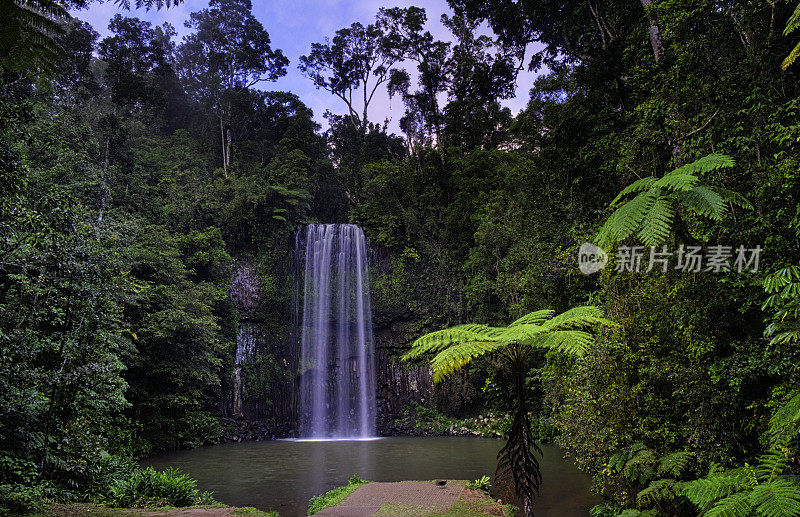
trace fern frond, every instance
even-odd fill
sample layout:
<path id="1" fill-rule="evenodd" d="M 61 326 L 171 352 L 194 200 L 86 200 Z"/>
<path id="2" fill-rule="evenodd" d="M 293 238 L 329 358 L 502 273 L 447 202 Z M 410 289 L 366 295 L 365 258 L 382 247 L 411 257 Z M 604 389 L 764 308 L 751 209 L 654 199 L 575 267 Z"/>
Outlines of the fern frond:
<path id="1" fill-rule="evenodd" d="M 757 515 L 765 517 L 779 517 L 800 516 L 800 487 L 786 479 L 782 478 L 778 478 L 766 483 L 756 486 L 751 493 L 748 501 L 755 507 Z"/>
<path id="2" fill-rule="evenodd" d="M 497 339 L 507 343 L 517 342 L 521 343 L 530 344 L 539 338 L 540 335 L 544 333 L 546 329 L 539 325 L 529 324 L 524 324 L 506 328 L 503 332 Z"/>
<path id="3" fill-rule="evenodd" d="M 784 472 L 787 468 L 789 459 L 785 453 L 779 447 L 773 447 L 759 457 L 759 463 L 756 469 L 757 478 L 762 482 L 768 481 L 776 478 Z"/>
<path id="4" fill-rule="evenodd" d="M 644 218 L 643 224 L 638 234 L 639 237 L 646 246 L 654 246 L 662 243 L 666 241 L 671 231 L 674 214 L 674 210 L 671 202 L 667 199 L 663 198 L 658 198 L 652 205 Z"/>
<path id="5" fill-rule="evenodd" d="M 776 411 L 769 420 L 768 435 L 772 444 L 778 444 L 783 443 L 796 437 L 800 434 L 800 392 L 793 396 L 790 400 Z"/>
<path id="6" fill-rule="evenodd" d="M 542 324 L 542 327 L 548 330 L 554 330 L 564 328 L 572 328 L 596 324 L 612 326 L 615 324 L 609 320 L 603 318 L 603 314 L 602 310 L 595 306 L 586 305 L 572 308 L 550 319 Z"/>
<path id="7" fill-rule="evenodd" d="M 718 194 L 721 195 L 726 202 L 739 206 L 746 209 L 753 209 L 752 204 L 742 195 L 737 192 L 726 189 L 719 187 L 714 188 Z"/>
<path id="8" fill-rule="evenodd" d="M 688 482 L 684 485 L 683 492 L 692 503 L 701 510 L 707 510 L 717 501 L 748 488 L 748 479 L 742 472 L 737 470 L 718 474 L 712 474 L 707 477 Z"/>
<path id="9" fill-rule="evenodd" d="M 478 332 L 457 327 L 446 329 L 429 333 L 422 336 L 413 342 L 409 351 L 402 356 L 402 360 L 408 360 L 415 359 L 427 354 L 433 353 L 437 353 L 452 345 L 468 342 L 479 342 L 488 340 L 488 336 Z"/>
<path id="10" fill-rule="evenodd" d="M 609 205 L 613 206 L 628 194 L 641 192 L 649 190 L 657 180 L 654 176 L 647 176 L 649 177 L 642 178 L 635 181 L 623 189 L 614 199 Z"/>
<path id="11" fill-rule="evenodd" d="M 451 328 L 476 333 L 488 338 L 500 336 L 506 329 L 502 327 L 493 327 L 480 324 L 469 323 L 465 324 L 459 325 Z"/>
<path id="12" fill-rule="evenodd" d="M 781 67 L 784 71 L 795 62 L 800 56 L 800 41 L 798 43 L 781 63 Z"/>
<path id="13" fill-rule="evenodd" d="M 714 190 L 704 186 L 699 185 L 689 191 L 677 193 L 676 196 L 683 204 L 687 208 L 694 211 L 699 215 L 713 219 L 718 221 L 722 219 L 727 211 L 728 207 L 722 196 Z"/>
<path id="14" fill-rule="evenodd" d="M 703 514 L 704 517 L 749 517 L 751 513 L 752 507 L 750 500 L 750 494 L 746 491 L 742 491 L 730 495 L 716 502 L 713 507 Z"/>
<path id="15" fill-rule="evenodd" d="M 527 314 L 519 318 L 510 324 L 509 327 L 512 327 L 525 324 L 533 324 L 538 325 L 546 321 L 554 316 L 555 311 L 548 309 L 536 311 Z"/>
<path id="16" fill-rule="evenodd" d="M 793 13 L 790 17 L 784 30 L 783 35 L 786 36 L 792 32 L 800 27 L 800 4 L 799 2 Z"/>
<path id="17" fill-rule="evenodd" d="M 582 356 L 594 342 L 593 336 L 588 332 L 576 330 L 556 330 L 543 335 L 542 338 L 536 341 L 535 346 L 543 348 L 548 348 L 571 355 Z"/>
<path id="18" fill-rule="evenodd" d="M 695 174 L 683 173 L 676 173 L 676 171 L 672 171 L 661 178 L 653 184 L 653 189 L 662 189 L 670 191 L 684 191 L 691 190 L 698 183 L 699 179 Z"/>
<path id="19" fill-rule="evenodd" d="M 717 154 L 710 154 L 692 162 L 684 165 L 667 174 L 667 176 L 672 175 L 692 174 L 693 175 L 702 175 L 717 169 L 724 168 L 730 168 L 735 166 L 735 162 L 733 158 L 727 155 Z"/>
<path id="20" fill-rule="evenodd" d="M 641 193 L 616 210 L 614 214 L 616 218 L 615 222 L 616 230 L 614 238 L 617 242 L 625 239 L 634 233 L 640 226 L 643 219 L 657 198 L 655 192 L 651 191 Z"/>
<path id="21" fill-rule="evenodd" d="M 650 483 L 648 487 L 644 489 L 637 494 L 637 501 L 638 505 L 651 507 L 657 504 L 675 500 L 680 494 L 680 488 L 682 484 L 673 479 L 665 478 L 656 480 Z"/>
<path id="22" fill-rule="evenodd" d="M 467 342 L 455 345 L 443 350 L 436 355 L 431 362 L 434 384 L 439 382 L 475 359 L 479 357 L 495 351 L 500 348 L 504 347 L 506 343 L 490 342 Z"/>
<path id="23" fill-rule="evenodd" d="M 695 458 L 695 453 L 682 451 L 669 454 L 661 459 L 657 472 L 659 476 L 672 476 L 677 477 L 682 475 L 685 471 L 690 461 Z"/>

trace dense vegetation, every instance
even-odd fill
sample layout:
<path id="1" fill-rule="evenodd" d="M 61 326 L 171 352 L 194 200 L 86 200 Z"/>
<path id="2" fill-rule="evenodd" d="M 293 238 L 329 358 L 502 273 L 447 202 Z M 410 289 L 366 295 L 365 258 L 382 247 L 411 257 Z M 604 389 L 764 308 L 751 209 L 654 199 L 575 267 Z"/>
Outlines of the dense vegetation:
<path id="1" fill-rule="evenodd" d="M 418 8 L 381 8 L 372 24 L 355 23 L 316 43 L 299 63 L 289 63 L 251 12 L 250 0 L 215 0 L 190 18 L 191 35 L 178 42 L 173 29 L 118 14 L 106 39 L 64 11 L 87 2 L 2 0 L 0 58 L 0 508 L 23 509 L 40 500 L 110 500 L 131 481 L 131 458 L 157 451 L 216 442 L 220 434 L 221 401 L 230 388 L 237 315 L 227 295 L 233 260 L 252 259 L 266 288 L 264 310 L 276 336 L 286 336 L 291 282 L 285 274 L 293 232 L 307 222 L 353 222 L 362 225 L 376 253 L 373 298 L 376 324 L 395 323 L 414 336 L 471 320 L 497 327 L 544 306 L 559 313 L 576 306 L 597 305 L 614 324 L 585 346 L 579 358 L 552 347 L 526 351 L 523 406 L 533 414 L 533 429 L 554 439 L 594 476 L 595 488 L 608 499 L 593 514 L 720 515 L 800 515 L 798 440 L 800 257 L 800 107 L 794 5 L 781 1 L 590 0 L 586 2 L 449 0 L 454 13 L 443 18 L 453 41 L 439 42 L 425 29 L 426 13 Z M 443 411 L 515 409 L 507 395 L 515 377 L 496 358 L 476 360 L 439 389 L 453 402 L 440 404 Z M 694 246 L 731 246 L 730 269 L 692 271 L 658 266 L 631 273 L 618 265 L 617 251 L 644 244 L 686 250 Z M 288 66 L 297 66 L 347 114 L 328 114 L 324 133 L 303 101 L 292 93 L 269 91 L 269 82 L 285 74 Z M 374 88 L 385 88 L 406 106 L 399 137 L 369 116 Z M 527 107 L 515 117 L 500 102 L 513 94 L 518 67 L 539 69 Z M 576 260 L 580 244 L 597 240 L 611 256 L 610 265 L 594 276 L 581 275 Z M 734 267 L 738 246 L 762 248 L 758 270 Z M 478 28 L 485 20 L 493 36 Z"/>

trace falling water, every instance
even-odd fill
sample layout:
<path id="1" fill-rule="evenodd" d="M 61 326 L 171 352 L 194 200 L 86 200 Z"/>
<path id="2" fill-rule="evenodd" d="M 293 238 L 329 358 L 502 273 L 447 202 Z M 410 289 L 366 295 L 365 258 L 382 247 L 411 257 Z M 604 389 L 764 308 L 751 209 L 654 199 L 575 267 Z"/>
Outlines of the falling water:
<path id="1" fill-rule="evenodd" d="M 304 254 L 304 277 L 301 336 L 301 368 L 299 425 L 301 438 L 366 438 L 374 435 L 376 408 L 372 325 L 370 306 L 366 241 L 362 230 L 355 225 L 343 224 L 307 225 L 304 238 L 296 241 L 296 255 Z"/>

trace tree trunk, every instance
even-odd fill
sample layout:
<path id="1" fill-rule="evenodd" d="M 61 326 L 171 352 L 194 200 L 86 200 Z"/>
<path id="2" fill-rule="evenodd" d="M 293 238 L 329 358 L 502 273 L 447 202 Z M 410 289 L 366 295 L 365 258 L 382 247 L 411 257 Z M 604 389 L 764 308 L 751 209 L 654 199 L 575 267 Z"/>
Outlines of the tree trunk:
<path id="1" fill-rule="evenodd" d="M 226 146 L 225 163 L 225 167 L 226 171 L 230 164 L 231 148 L 231 141 L 232 139 L 231 134 L 231 130 L 228 126 L 226 129 Z"/>
<path id="2" fill-rule="evenodd" d="M 506 445 L 498 452 L 498 463 L 495 475 L 495 482 L 505 499 L 516 499 L 519 503 L 524 516 L 533 517 L 533 503 L 541 484 L 542 478 L 538 461 L 535 455 L 534 450 L 541 456 L 542 452 L 533 439 L 525 399 L 524 376 L 524 366 L 527 355 L 523 349 L 524 345 L 517 344 L 512 354 L 512 367 L 515 383 L 516 406 L 511 429 Z"/>
<path id="3" fill-rule="evenodd" d="M 223 169 L 225 178 L 227 178 L 227 170 L 226 149 L 226 144 L 225 131 L 223 123 L 222 117 L 220 117 L 221 143 L 222 147 Z"/>
<path id="4" fill-rule="evenodd" d="M 652 2 L 652 0 L 640 0 L 643 7 L 644 8 L 649 20 L 649 36 L 655 59 L 657 63 L 663 59 L 664 51 L 663 43 L 658 25 L 656 19 L 648 13 L 648 7 Z"/>

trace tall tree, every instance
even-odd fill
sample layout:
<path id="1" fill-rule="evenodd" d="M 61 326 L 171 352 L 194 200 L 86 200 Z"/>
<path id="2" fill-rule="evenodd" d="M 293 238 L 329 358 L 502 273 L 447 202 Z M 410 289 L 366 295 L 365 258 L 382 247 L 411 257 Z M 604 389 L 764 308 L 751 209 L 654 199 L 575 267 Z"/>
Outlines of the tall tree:
<path id="1" fill-rule="evenodd" d="M 195 29 L 195 33 L 186 37 L 178 50 L 178 64 L 181 76 L 189 92 L 204 102 L 217 119 L 220 133 L 222 163 L 226 177 L 231 160 L 231 149 L 238 120 L 233 117 L 233 106 L 236 97 L 246 93 L 248 89 L 263 81 L 274 81 L 286 74 L 286 67 L 289 62 L 280 49 L 272 49 L 269 34 L 252 13 L 252 4 L 250 0 L 211 0 L 210 8 L 192 13 L 185 26 Z"/>
<path id="2" fill-rule="evenodd" d="M 404 70 L 392 76 L 389 86 L 390 95 L 400 94 L 406 106 L 406 113 L 400 122 L 401 129 L 406 133 L 409 145 L 413 146 L 416 140 L 424 142 L 429 134 L 435 135 L 437 143 L 441 141 L 442 118 L 438 95 L 446 90 L 450 77 L 450 43 L 435 40 L 429 31 L 423 31 L 427 18 L 425 10 L 418 7 L 396 8 L 380 8 L 378 16 L 378 24 L 386 29 L 386 50 L 401 59 L 413 62 L 417 65 L 419 91 L 411 91 L 410 74 Z"/>
<path id="3" fill-rule="evenodd" d="M 366 27 L 357 21 L 349 27 L 338 30 L 332 40 L 327 39 L 322 43 L 313 43 L 310 54 L 301 56 L 299 67 L 302 72 L 313 81 L 316 88 L 326 90 L 342 100 L 348 108 L 348 121 L 363 134 L 366 133 L 369 121 L 368 116 L 369 107 L 379 87 L 388 81 L 394 71 L 391 67 L 401 58 L 396 53 L 388 51 L 386 43 L 386 34 L 383 28 L 377 24 L 370 24 Z M 362 109 L 360 115 L 357 107 L 360 101 Z"/>

